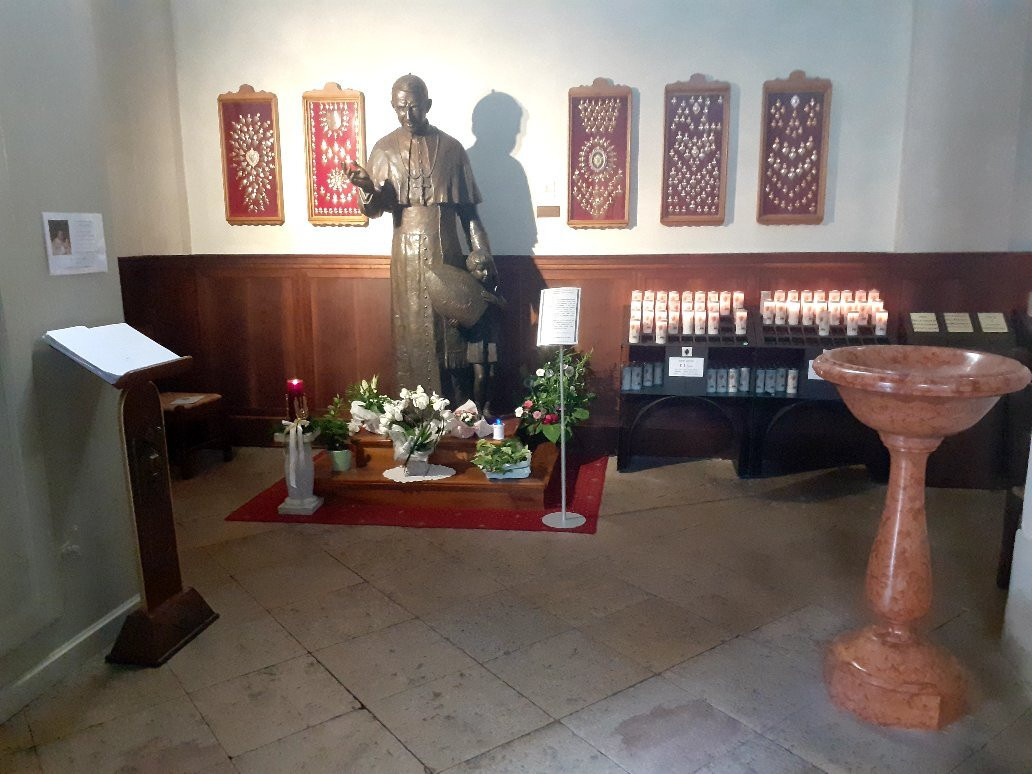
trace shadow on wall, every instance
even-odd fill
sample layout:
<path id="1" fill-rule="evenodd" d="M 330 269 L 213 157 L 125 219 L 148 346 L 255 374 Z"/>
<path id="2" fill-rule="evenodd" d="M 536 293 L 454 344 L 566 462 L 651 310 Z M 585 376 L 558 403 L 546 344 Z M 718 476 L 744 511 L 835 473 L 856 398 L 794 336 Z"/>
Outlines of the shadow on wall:
<path id="1" fill-rule="evenodd" d="M 521 105 L 511 96 L 505 93 L 493 91 L 478 101 L 472 113 L 472 131 L 477 141 L 467 150 L 484 203 L 478 206 L 478 212 L 488 234 L 492 252 L 498 255 L 531 255 L 537 242 L 537 231 L 526 173 L 520 163 L 511 155 L 521 134 L 525 113 Z"/>

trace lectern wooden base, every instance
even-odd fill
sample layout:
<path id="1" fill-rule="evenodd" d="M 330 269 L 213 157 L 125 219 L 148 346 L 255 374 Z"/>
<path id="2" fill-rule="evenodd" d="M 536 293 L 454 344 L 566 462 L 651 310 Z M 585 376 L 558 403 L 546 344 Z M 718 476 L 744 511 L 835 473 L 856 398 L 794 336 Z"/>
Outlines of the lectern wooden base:
<path id="1" fill-rule="evenodd" d="M 218 618 L 218 613 L 214 612 L 193 588 L 188 588 L 151 610 L 138 609 L 127 617 L 113 648 L 105 659 L 111 663 L 156 667 L 164 663 L 201 631 Z"/>
<path id="2" fill-rule="evenodd" d="M 161 407 L 157 389 L 152 382 L 135 382 L 126 387 L 122 397 L 122 427 L 125 444 L 139 554 L 139 568 L 142 585 L 142 607 L 128 616 L 107 660 L 112 663 L 158 667 L 218 617 L 195 589 L 183 588 L 178 556 Z"/>

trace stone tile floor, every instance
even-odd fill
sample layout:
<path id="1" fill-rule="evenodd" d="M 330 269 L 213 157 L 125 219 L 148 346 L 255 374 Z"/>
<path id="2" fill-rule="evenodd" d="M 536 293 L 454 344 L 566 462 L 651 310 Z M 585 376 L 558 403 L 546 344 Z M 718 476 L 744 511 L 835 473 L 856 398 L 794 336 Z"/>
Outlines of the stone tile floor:
<path id="1" fill-rule="evenodd" d="M 970 715 L 938 734 L 885 730 L 862 723 L 828 703 L 819 672 L 822 645 L 866 617 L 860 596 L 866 558 L 885 492 L 858 468 L 742 482 L 725 461 L 695 461 L 618 474 L 611 462 L 597 535 L 226 523 L 225 514 L 282 475 L 280 451 L 242 448 L 232 463 L 209 462 L 193 480 L 173 482 L 184 579 L 201 592 L 222 617 L 159 670 L 118 668 L 95 659 L 0 726 L 0 772 L 355 772 L 359 774 L 507 772 L 578 774 L 705 772 L 1032 772 L 1032 687 L 1020 681 L 998 646 L 1005 595 L 994 586 L 1003 501 L 1001 492 L 930 490 L 928 502 L 937 596 L 928 624 L 932 639 L 952 649 L 971 671 L 973 707 Z"/>

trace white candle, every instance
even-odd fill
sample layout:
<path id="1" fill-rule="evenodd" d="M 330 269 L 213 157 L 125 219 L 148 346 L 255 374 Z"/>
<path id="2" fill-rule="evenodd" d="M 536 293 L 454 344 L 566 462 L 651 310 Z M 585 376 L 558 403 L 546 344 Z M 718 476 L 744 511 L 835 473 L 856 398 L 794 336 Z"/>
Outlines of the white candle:
<path id="1" fill-rule="evenodd" d="M 743 291 L 734 291 L 732 295 L 732 305 L 735 310 L 739 309 L 744 308 L 744 297 L 745 295 Z"/>
<path id="2" fill-rule="evenodd" d="M 643 290 L 632 290 L 631 300 L 632 304 L 637 301 L 639 304 L 643 301 L 644 295 Z"/>
<path id="3" fill-rule="evenodd" d="M 719 308 L 720 299 L 720 295 L 719 291 L 713 290 L 707 292 L 707 303 L 711 306 L 715 306 Z"/>
<path id="4" fill-rule="evenodd" d="M 734 368 L 728 369 L 727 380 L 727 391 L 729 394 L 738 392 L 738 369 Z"/>
<path id="5" fill-rule="evenodd" d="M 875 336 L 886 336 L 887 332 L 888 312 L 883 310 L 875 312 Z"/>
<path id="6" fill-rule="evenodd" d="M 828 294 L 828 303 L 839 303 L 841 300 L 841 295 L 839 290 L 830 290 Z"/>
<path id="7" fill-rule="evenodd" d="M 812 326 L 814 323 L 814 314 L 815 306 L 813 302 L 809 301 L 801 301 L 801 317 L 803 326 Z"/>
<path id="8" fill-rule="evenodd" d="M 669 313 L 668 326 L 668 335 L 678 335 L 680 328 L 680 310 L 679 309 L 671 309 Z"/>
<path id="9" fill-rule="evenodd" d="M 870 289 L 868 292 L 868 299 L 871 301 L 877 301 L 881 300 L 880 297 L 880 291 L 877 289 Z"/>
<path id="10" fill-rule="evenodd" d="M 858 317 L 858 325 L 865 326 L 869 325 L 869 308 L 867 303 L 860 305 L 857 311 Z"/>
<path id="11" fill-rule="evenodd" d="M 774 325 L 783 325 L 786 323 L 787 315 L 787 303 L 784 301 L 776 301 L 775 306 Z"/>
<path id="12" fill-rule="evenodd" d="M 798 325 L 800 318 L 800 302 L 796 300 L 791 300 L 787 302 L 787 321 L 789 325 Z"/>
<path id="13" fill-rule="evenodd" d="M 798 390 L 798 383 L 799 373 L 798 369 L 793 368 L 788 370 L 786 377 L 786 395 L 795 395 Z"/>
<path id="14" fill-rule="evenodd" d="M 726 316 L 731 315 L 732 295 L 730 291 L 721 291 L 719 295 L 719 311 L 721 315 Z"/>
<path id="15" fill-rule="evenodd" d="M 852 291 L 848 290 L 842 290 L 841 293 L 840 299 L 842 303 L 853 303 L 853 298 Z"/>
<path id="16" fill-rule="evenodd" d="M 717 335 L 719 332 L 719 326 L 720 316 L 719 311 L 709 311 L 708 316 L 707 335 Z"/>
<path id="17" fill-rule="evenodd" d="M 655 343 L 659 344 L 663 344 L 667 343 L 668 329 L 668 321 L 665 313 L 661 315 L 657 314 L 655 338 Z"/>
<path id="18" fill-rule="evenodd" d="M 760 294 L 761 301 L 772 301 L 773 299 L 772 291 L 768 290 L 763 290 Z"/>
<path id="19" fill-rule="evenodd" d="M 747 310 L 741 308 L 735 310 L 735 335 L 742 336 L 746 334 L 747 320 Z"/>
<path id="20" fill-rule="evenodd" d="M 707 295 L 705 291 L 695 291 L 694 296 L 694 306 L 697 310 L 701 306 L 705 306 L 707 298 Z"/>
<path id="21" fill-rule="evenodd" d="M 862 289 L 858 289 L 855 294 L 855 301 L 860 304 L 864 304 L 867 303 L 868 297 L 867 291 Z"/>
<path id="22" fill-rule="evenodd" d="M 787 301 L 791 302 L 795 302 L 799 301 L 799 290 L 789 290 L 787 296 Z"/>
<path id="23" fill-rule="evenodd" d="M 668 308 L 681 310 L 681 299 L 679 291 L 668 291 Z"/>
<path id="24" fill-rule="evenodd" d="M 786 301 L 786 294 L 784 290 L 775 290 L 773 300 L 776 302 L 782 302 Z"/>
<path id="25" fill-rule="evenodd" d="M 815 303 L 825 303 L 827 299 L 826 298 L 826 294 L 824 290 L 818 290 L 814 291 L 814 295 L 813 299 Z"/>
<path id="26" fill-rule="evenodd" d="M 842 324 L 842 305 L 837 302 L 829 302 L 829 323 L 833 326 L 838 326 Z"/>
<path id="27" fill-rule="evenodd" d="M 505 429 L 501 419 L 496 419 L 492 426 L 492 436 L 493 440 L 504 440 Z"/>
<path id="28" fill-rule="evenodd" d="M 707 326 L 707 312 L 704 310 L 696 310 L 694 314 L 694 332 L 696 336 L 700 336 L 705 333 Z"/>
<path id="29" fill-rule="evenodd" d="M 813 291 L 809 290 L 802 290 L 800 296 L 800 301 L 804 303 L 810 302 L 811 304 L 814 300 Z"/>
<path id="30" fill-rule="evenodd" d="M 642 333 L 648 336 L 652 336 L 654 329 L 654 308 L 647 300 L 643 308 L 642 321 Z"/>
<path id="31" fill-rule="evenodd" d="M 774 321 L 775 307 L 775 302 L 771 300 L 762 300 L 761 305 L 762 321 L 764 325 L 772 325 Z"/>
<path id="32" fill-rule="evenodd" d="M 818 308 L 816 316 L 818 329 L 818 334 L 821 336 L 830 336 L 830 313 L 826 306 Z"/>
<path id="33" fill-rule="evenodd" d="M 629 337 L 628 342 L 632 344 L 640 343 L 641 325 L 641 320 L 633 318 L 630 320 Z"/>
<path id="34" fill-rule="evenodd" d="M 693 308 L 693 292 L 689 290 L 684 290 L 681 295 L 681 307 L 682 311 L 691 311 Z"/>
<path id="35" fill-rule="evenodd" d="M 858 336 L 858 323 L 859 313 L 854 311 L 848 311 L 846 318 L 846 336 Z"/>
<path id="36" fill-rule="evenodd" d="M 683 335 L 693 335 L 695 331 L 694 322 L 694 311 L 689 311 L 684 314 L 681 328 Z"/>

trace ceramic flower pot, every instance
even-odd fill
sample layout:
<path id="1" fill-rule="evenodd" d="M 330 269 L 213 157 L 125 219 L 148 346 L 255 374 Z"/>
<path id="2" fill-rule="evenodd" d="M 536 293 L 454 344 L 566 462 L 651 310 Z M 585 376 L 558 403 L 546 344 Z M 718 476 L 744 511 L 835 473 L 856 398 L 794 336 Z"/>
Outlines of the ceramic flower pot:
<path id="1" fill-rule="evenodd" d="M 329 450 L 328 453 L 330 457 L 332 470 L 335 472 L 346 472 L 351 468 L 352 462 L 352 451 L 349 449 L 341 450 Z"/>
<path id="2" fill-rule="evenodd" d="M 513 479 L 519 479 L 529 477 L 531 471 L 530 466 L 530 460 L 526 460 L 520 463 L 505 465 L 502 471 L 484 471 L 486 478 L 490 480 Z"/>

